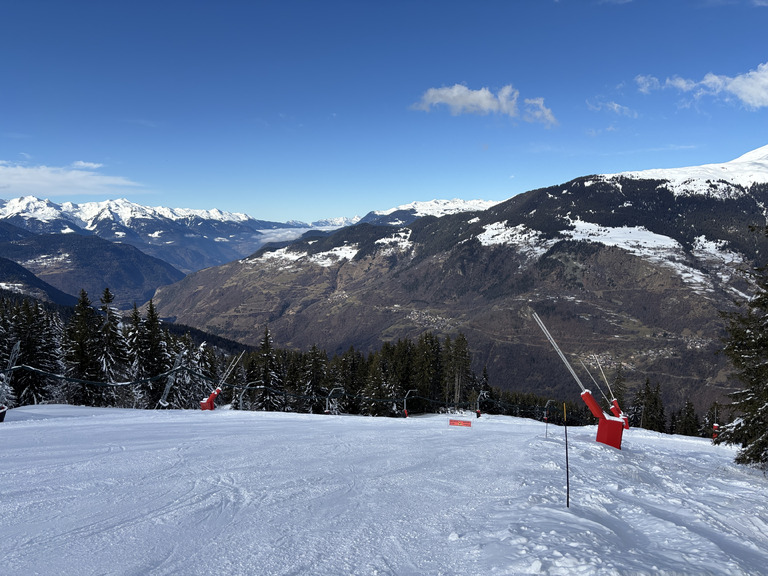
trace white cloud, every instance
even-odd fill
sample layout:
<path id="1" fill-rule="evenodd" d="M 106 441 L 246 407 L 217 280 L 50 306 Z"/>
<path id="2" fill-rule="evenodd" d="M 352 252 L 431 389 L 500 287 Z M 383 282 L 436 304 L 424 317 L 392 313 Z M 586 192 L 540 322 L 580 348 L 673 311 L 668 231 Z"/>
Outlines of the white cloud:
<path id="1" fill-rule="evenodd" d="M 73 168 L 78 169 L 96 169 L 100 168 L 104 165 L 102 164 L 82 161 L 75 161 L 72 165 Z"/>
<path id="2" fill-rule="evenodd" d="M 529 122 L 536 122 L 545 124 L 548 127 L 554 126 L 558 123 L 551 110 L 544 105 L 544 99 L 540 97 L 539 98 L 525 99 L 525 113 L 523 119 Z"/>
<path id="3" fill-rule="evenodd" d="M 49 197 L 79 195 L 109 195 L 128 188 L 140 187 L 142 185 L 120 176 L 110 176 L 97 173 L 91 169 L 100 165 L 84 162 L 76 162 L 70 167 L 29 166 L 16 163 L 0 161 L 0 188 L 6 196 L 20 196 L 31 195 L 44 198 Z"/>
<path id="4" fill-rule="evenodd" d="M 449 107 L 453 115 L 468 114 L 478 114 L 501 113 L 512 117 L 517 116 L 517 99 L 520 93 L 510 85 L 505 86 L 495 95 L 486 87 L 476 90 L 470 89 L 463 85 L 456 84 L 450 87 L 431 88 L 425 92 L 420 101 L 413 105 L 413 109 L 428 111 L 434 106 L 443 104 Z"/>
<path id="5" fill-rule="evenodd" d="M 606 102 L 598 102 L 594 103 L 587 100 L 587 107 L 594 112 L 606 110 L 615 114 L 632 118 L 637 118 L 638 114 L 630 108 L 612 101 Z"/>
<path id="6" fill-rule="evenodd" d="M 657 78 L 649 75 L 639 75 L 635 77 L 635 81 L 638 86 L 639 91 L 647 94 L 654 90 L 659 89 L 661 85 Z"/>
<path id="7" fill-rule="evenodd" d="M 461 84 L 456 84 L 449 87 L 431 88 L 424 93 L 420 101 L 414 104 L 412 108 L 417 110 L 430 111 L 433 106 L 444 105 L 448 106 L 452 115 L 471 114 L 502 114 L 511 117 L 519 117 L 518 104 L 519 92 L 510 85 L 505 85 L 495 95 L 486 87 L 477 90 L 473 90 Z M 530 122 L 539 122 L 549 126 L 556 125 L 557 121 L 550 109 L 545 107 L 543 98 L 524 99 L 524 109 L 523 120 Z"/>
<path id="8" fill-rule="evenodd" d="M 676 89 L 682 91 L 686 92 L 694 90 L 696 86 L 696 82 L 691 80 L 685 79 L 676 76 L 672 78 L 667 78 L 665 83 L 665 87 L 671 87 Z"/>
<path id="9" fill-rule="evenodd" d="M 697 98 L 705 96 L 714 96 L 729 99 L 734 97 L 748 107 L 754 109 L 768 107 L 768 62 L 758 65 L 757 69 L 732 77 L 710 73 L 706 74 L 700 81 L 682 78 L 678 76 L 667 78 L 664 84 L 652 76 L 637 76 L 635 80 L 640 91 L 644 93 L 663 88 L 671 88 L 682 92 L 691 93 Z"/>

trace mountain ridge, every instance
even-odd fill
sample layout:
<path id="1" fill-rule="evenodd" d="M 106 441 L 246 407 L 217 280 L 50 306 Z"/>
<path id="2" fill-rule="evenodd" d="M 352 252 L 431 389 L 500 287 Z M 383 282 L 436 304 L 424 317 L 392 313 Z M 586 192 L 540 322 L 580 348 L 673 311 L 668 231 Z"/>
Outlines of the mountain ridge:
<path id="1" fill-rule="evenodd" d="M 720 311 L 731 309 L 734 300 L 754 290 L 747 272 L 768 250 L 768 239 L 750 231 L 750 226 L 765 227 L 768 183 L 723 180 L 717 191 L 730 189 L 739 193 L 710 193 L 693 186 L 689 193 L 677 193 L 671 180 L 593 175 L 521 194 L 483 210 L 436 217 L 424 216 L 407 225 L 382 227 L 363 223 L 317 238 L 298 239 L 286 246 L 265 247 L 247 258 L 193 274 L 175 284 L 158 289 L 154 302 L 161 315 L 254 345 L 267 325 L 277 345 L 302 348 L 321 343 L 332 354 L 350 347 L 375 348 L 385 341 L 415 337 L 429 329 L 443 336 L 464 332 L 473 347 L 477 374 L 486 366 L 494 386 L 554 395 L 563 392 L 562 367 L 551 362 L 551 351 L 530 320 L 530 311 L 535 309 L 568 350 L 589 364 L 596 355 L 612 370 L 624 366 L 634 387 L 646 376 L 662 382 L 668 399 L 680 403 L 684 394 L 703 402 L 722 398 L 732 388 L 725 359 L 716 355 L 724 329 Z"/>

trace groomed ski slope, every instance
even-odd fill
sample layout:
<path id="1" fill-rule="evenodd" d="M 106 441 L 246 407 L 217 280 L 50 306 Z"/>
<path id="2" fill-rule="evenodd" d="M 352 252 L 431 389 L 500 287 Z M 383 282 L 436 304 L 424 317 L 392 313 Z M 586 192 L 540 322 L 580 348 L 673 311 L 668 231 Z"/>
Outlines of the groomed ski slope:
<path id="1" fill-rule="evenodd" d="M 596 427 L 569 428 L 571 506 L 567 509 L 564 428 L 512 417 L 484 416 L 469 428 L 449 427 L 447 415 L 398 419 L 226 411 L 137 411 L 48 405 L 10 410 L 0 429 L 0 495 L 0 573 L 18 575 L 169 574 L 330 575 L 697 574 L 768 574 L 768 479 L 760 472 L 733 464 L 734 450 L 699 439 L 629 429 L 621 452 L 594 442 Z"/>

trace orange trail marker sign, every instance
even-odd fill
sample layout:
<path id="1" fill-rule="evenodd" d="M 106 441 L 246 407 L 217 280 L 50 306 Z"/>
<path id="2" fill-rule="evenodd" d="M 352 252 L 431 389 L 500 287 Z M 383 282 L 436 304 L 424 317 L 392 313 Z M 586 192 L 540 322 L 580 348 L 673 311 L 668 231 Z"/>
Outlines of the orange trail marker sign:
<path id="1" fill-rule="evenodd" d="M 449 426 L 470 427 L 472 426 L 472 422 L 470 420 L 450 419 L 449 422 Z"/>

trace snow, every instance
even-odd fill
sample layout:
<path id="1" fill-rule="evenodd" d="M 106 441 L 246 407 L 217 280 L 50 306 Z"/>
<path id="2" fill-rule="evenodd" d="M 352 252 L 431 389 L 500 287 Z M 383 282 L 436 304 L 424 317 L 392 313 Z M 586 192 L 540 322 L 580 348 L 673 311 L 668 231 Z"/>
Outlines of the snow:
<path id="1" fill-rule="evenodd" d="M 352 260 L 359 251 L 358 245 L 345 245 L 343 246 L 335 247 L 330 250 L 310 255 L 306 252 L 293 251 L 286 247 L 265 252 L 258 257 L 245 259 L 240 262 L 247 265 L 270 263 L 277 266 L 282 269 L 286 269 L 290 268 L 290 264 L 296 262 L 303 260 L 307 260 L 321 267 L 330 267 L 344 260 Z"/>
<path id="2" fill-rule="evenodd" d="M 111 200 L 80 203 L 64 202 L 59 205 L 48 200 L 42 200 L 32 196 L 27 196 L 4 201 L 0 200 L 0 219 L 18 215 L 28 219 L 34 219 L 47 222 L 56 219 L 67 220 L 82 228 L 94 230 L 98 222 L 102 220 L 112 221 L 125 226 L 130 226 L 134 220 L 150 220 L 165 219 L 176 221 L 198 218 L 211 221 L 240 223 L 249 221 L 251 217 L 243 213 L 222 211 L 218 209 L 200 209 L 172 208 L 160 206 L 150 207 L 136 204 L 124 198 Z M 311 225 L 304 225 L 306 229 L 332 230 L 357 222 L 359 217 L 352 218 L 334 218 L 320 221 Z M 299 233 L 292 236 L 297 238 Z"/>
<path id="3" fill-rule="evenodd" d="M 480 211 L 485 210 L 501 202 L 499 201 L 473 200 L 453 199 L 449 200 L 441 199 L 434 199 L 426 202 L 417 201 L 381 211 L 373 211 L 377 215 L 389 215 L 397 211 L 413 211 L 417 217 L 421 217 L 429 215 L 439 217 L 446 215 L 471 211 Z"/>
<path id="4" fill-rule="evenodd" d="M 328 251 L 314 254 L 309 256 L 310 261 L 322 267 L 329 267 L 334 265 L 343 260 L 352 260 L 359 251 L 359 247 L 356 245 L 345 245 L 343 246 L 335 247 Z"/>
<path id="5" fill-rule="evenodd" d="M 734 184 L 748 189 L 754 183 L 768 183 L 768 144 L 743 155 L 729 162 L 689 167 L 645 170 L 603 175 L 607 179 L 614 179 L 620 176 L 634 178 L 667 180 L 672 192 L 679 195 L 697 194 L 718 197 L 728 197 L 742 195 L 743 191 L 732 188 Z"/>
<path id="6" fill-rule="evenodd" d="M 714 289 L 710 278 L 700 270 L 694 267 L 687 260 L 687 256 L 681 244 L 670 237 L 654 233 L 643 227 L 607 227 L 576 219 L 571 219 L 574 230 L 564 230 L 562 234 L 574 240 L 584 240 L 601 243 L 607 246 L 619 247 L 647 260 L 672 269 L 682 280 L 700 293 L 710 292 Z M 710 272 L 723 282 L 729 282 L 743 260 L 742 256 L 726 248 L 724 241 L 712 241 L 703 236 L 698 236 L 694 244 L 692 253 Z"/>
<path id="7" fill-rule="evenodd" d="M 485 224 L 483 232 L 477 235 L 477 239 L 483 246 L 504 245 L 514 245 L 520 252 L 525 254 L 530 258 L 537 258 L 544 254 L 556 242 L 552 240 L 545 240 L 539 232 L 531 229 L 522 224 L 514 226 L 509 226 L 507 221 Z"/>
<path id="8" fill-rule="evenodd" d="M 703 439 L 658 434 L 638 429 L 626 430 L 621 451 L 594 442 L 595 426 L 568 429 L 570 473 L 570 507 L 566 507 L 564 429 L 529 420 L 485 415 L 468 427 L 448 427 L 448 416 L 435 415 L 402 419 L 225 411 L 137 411 L 48 405 L 9 410 L 1 429 L 4 461 L 0 473 L 3 513 L 0 517 L 0 561 L 5 573 L 75 575 L 103 574 L 418 575 L 609 574 L 762 574 L 768 564 L 768 480 L 761 472 L 733 464 L 734 450 Z"/>
<path id="9" fill-rule="evenodd" d="M 399 252 L 407 252 L 413 248 L 413 243 L 410 239 L 412 230 L 408 228 L 403 228 L 394 232 L 391 236 L 379 239 L 375 241 L 375 244 L 383 248 L 382 253 L 386 255 Z"/>
<path id="10" fill-rule="evenodd" d="M 59 218 L 60 214 L 55 204 L 47 200 L 41 200 L 33 196 L 26 196 L 8 200 L 4 205 L 0 205 L 0 218 L 9 218 L 15 215 L 20 215 L 25 218 L 30 219 L 35 219 L 46 222 Z"/>

